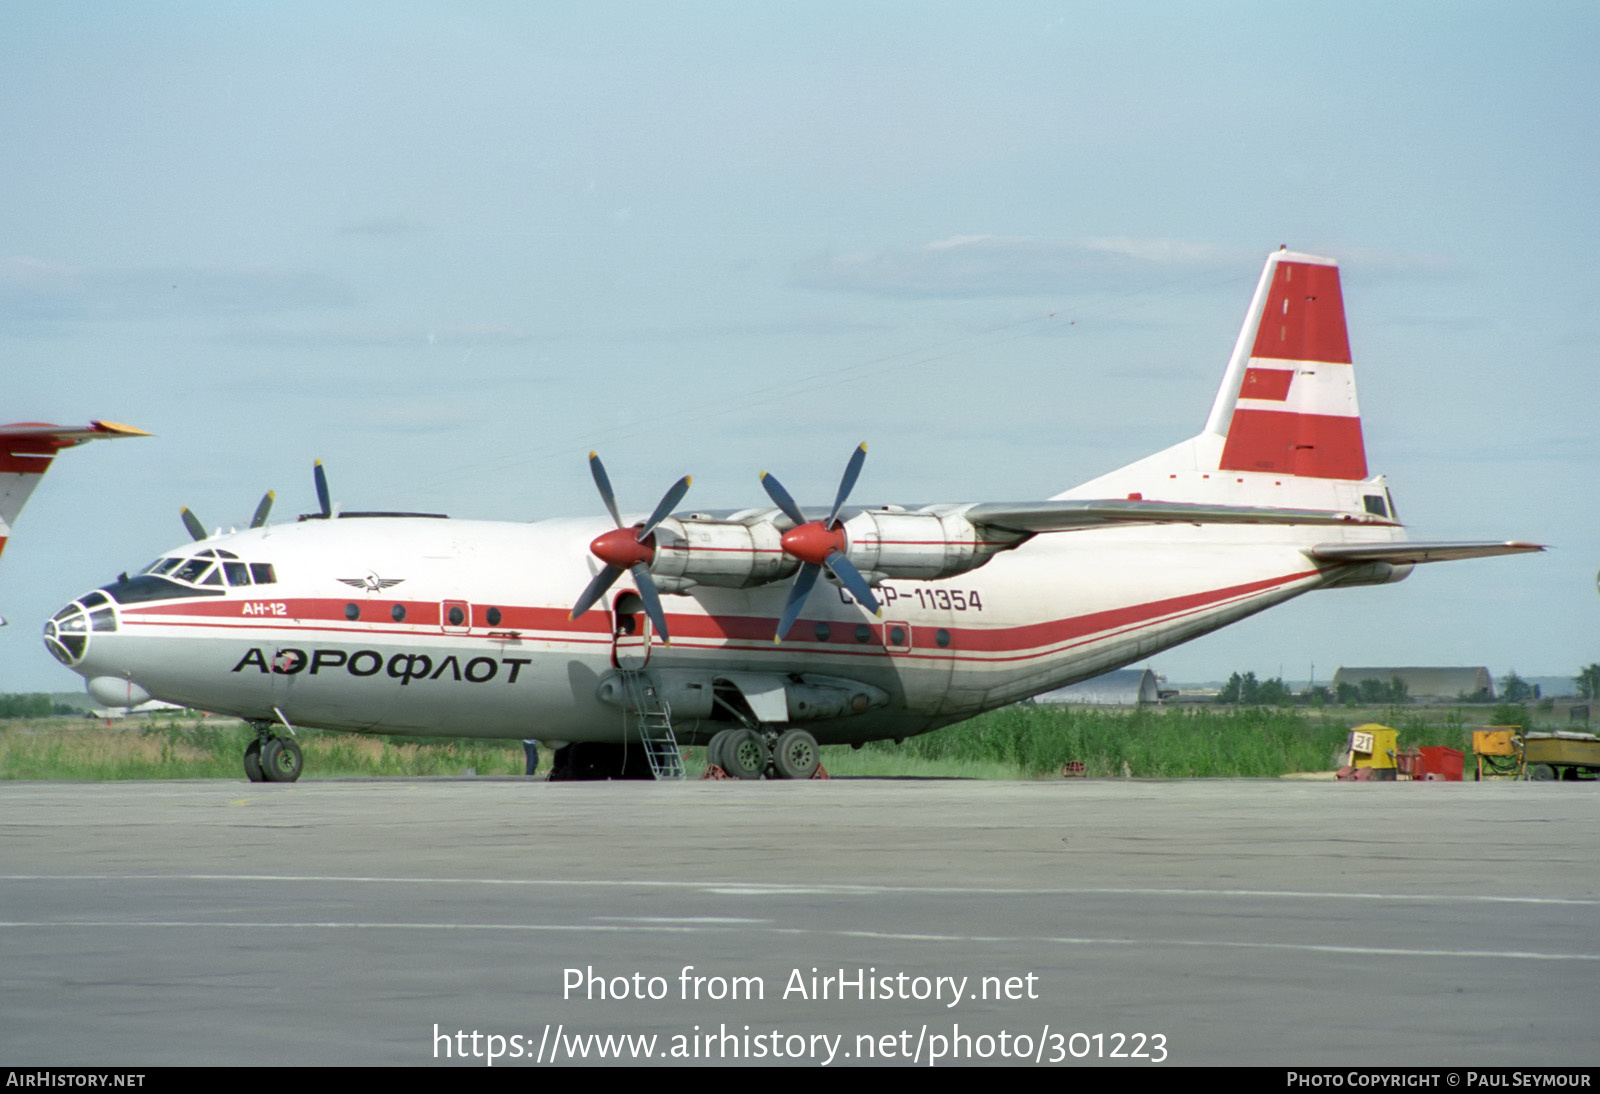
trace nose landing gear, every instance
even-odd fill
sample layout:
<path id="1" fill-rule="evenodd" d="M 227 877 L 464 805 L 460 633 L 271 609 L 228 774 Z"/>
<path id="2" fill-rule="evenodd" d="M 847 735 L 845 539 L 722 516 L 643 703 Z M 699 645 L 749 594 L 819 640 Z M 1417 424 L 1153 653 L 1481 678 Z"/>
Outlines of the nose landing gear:
<path id="1" fill-rule="evenodd" d="M 303 771 L 303 758 L 300 748 L 294 740 L 275 736 L 271 731 L 273 722 L 256 722 L 251 724 L 257 733 L 257 739 L 246 748 L 243 758 L 245 772 L 250 782 L 295 782 Z"/>

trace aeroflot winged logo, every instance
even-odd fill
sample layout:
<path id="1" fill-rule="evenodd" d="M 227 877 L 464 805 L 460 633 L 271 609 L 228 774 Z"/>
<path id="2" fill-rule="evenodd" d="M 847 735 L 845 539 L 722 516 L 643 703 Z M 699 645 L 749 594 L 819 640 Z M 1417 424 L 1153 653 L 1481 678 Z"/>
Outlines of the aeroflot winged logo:
<path id="1" fill-rule="evenodd" d="M 355 588 L 362 589 L 368 592 L 379 592 L 401 583 L 406 579 L 393 579 L 380 577 L 374 572 L 370 572 L 366 578 L 338 578 L 340 582 Z"/>

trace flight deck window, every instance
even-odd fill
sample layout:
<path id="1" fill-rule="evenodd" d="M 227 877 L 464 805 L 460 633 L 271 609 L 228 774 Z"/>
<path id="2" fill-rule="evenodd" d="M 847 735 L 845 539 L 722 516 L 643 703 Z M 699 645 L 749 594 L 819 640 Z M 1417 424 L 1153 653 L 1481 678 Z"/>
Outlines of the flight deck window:
<path id="1" fill-rule="evenodd" d="M 146 572 L 152 574 L 166 574 L 179 564 L 182 560 L 175 558 L 163 558 L 158 560 L 150 566 Z"/>
<path id="2" fill-rule="evenodd" d="M 199 583 L 208 586 L 219 586 L 223 584 L 223 579 L 222 570 L 217 567 L 213 567 L 206 575 L 204 579 Z"/>
<path id="3" fill-rule="evenodd" d="M 228 561 L 223 563 L 223 568 L 226 574 L 227 581 L 230 586 L 247 586 L 251 584 L 247 565 L 241 562 Z"/>
<path id="4" fill-rule="evenodd" d="M 252 563 L 249 566 L 253 583 L 257 585 L 272 584 L 276 582 L 274 567 L 270 564 Z"/>
<path id="5" fill-rule="evenodd" d="M 177 580 L 193 584 L 199 584 L 198 580 L 213 564 L 209 559 L 195 558 L 186 561 L 171 575 Z"/>

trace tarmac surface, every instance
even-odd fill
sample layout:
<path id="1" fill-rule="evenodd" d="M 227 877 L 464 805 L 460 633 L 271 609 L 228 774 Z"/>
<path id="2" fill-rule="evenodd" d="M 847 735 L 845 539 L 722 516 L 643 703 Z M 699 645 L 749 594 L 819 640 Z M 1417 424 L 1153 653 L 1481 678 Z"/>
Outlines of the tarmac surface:
<path id="1" fill-rule="evenodd" d="M 1218 780 L 1003 783 L 935 780 L 840 780 L 808 783 L 554 784 L 515 779 L 308 780 L 284 786 L 238 782 L 0 783 L 0 1057 L 6 1065 L 454 1064 L 516 1066 L 586 1056 L 768 1064 L 959 1063 L 1365 1065 L 1595 1065 L 1600 1059 L 1594 1012 L 1600 999 L 1600 783 L 1358 784 Z"/>

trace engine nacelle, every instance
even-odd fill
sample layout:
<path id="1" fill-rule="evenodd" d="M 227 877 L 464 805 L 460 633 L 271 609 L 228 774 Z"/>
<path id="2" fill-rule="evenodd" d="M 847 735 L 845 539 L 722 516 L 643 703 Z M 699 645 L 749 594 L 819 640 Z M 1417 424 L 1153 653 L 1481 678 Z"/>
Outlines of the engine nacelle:
<path id="1" fill-rule="evenodd" d="M 782 530 L 769 519 L 762 518 L 751 521 L 667 518 L 655 530 L 655 554 L 650 570 L 664 592 L 676 592 L 698 584 L 738 589 L 766 584 L 791 576 L 798 568 L 798 562 L 783 551 L 781 544 Z"/>
<path id="2" fill-rule="evenodd" d="M 1028 538 L 1027 534 L 980 527 L 960 515 L 882 507 L 857 511 L 844 521 L 847 557 L 871 583 L 887 579 L 935 580 L 960 574 L 984 565 L 992 556 Z M 683 592 L 697 584 L 731 588 L 749 588 L 788 578 L 796 572 L 799 562 L 782 549 L 782 535 L 791 525 L 786 518 L 766 513 L 741 520 L 717 520 L 697 517 L 664 519 L 655 531 L 655 553 L 650 570 L 664 592 Z"/>
<path id="3" fill-rule="evenodd" d="M 998 552 L 1009 548 L 1027 538 L 1026 534 L 980 528 L 961 515 L 926 512 L 907 512 L 890 506 L 858 512 L 845 521 L 848 559 L 872 582 L 886 578 L 935 580 L 964 573 L 983 565 Z"/>

